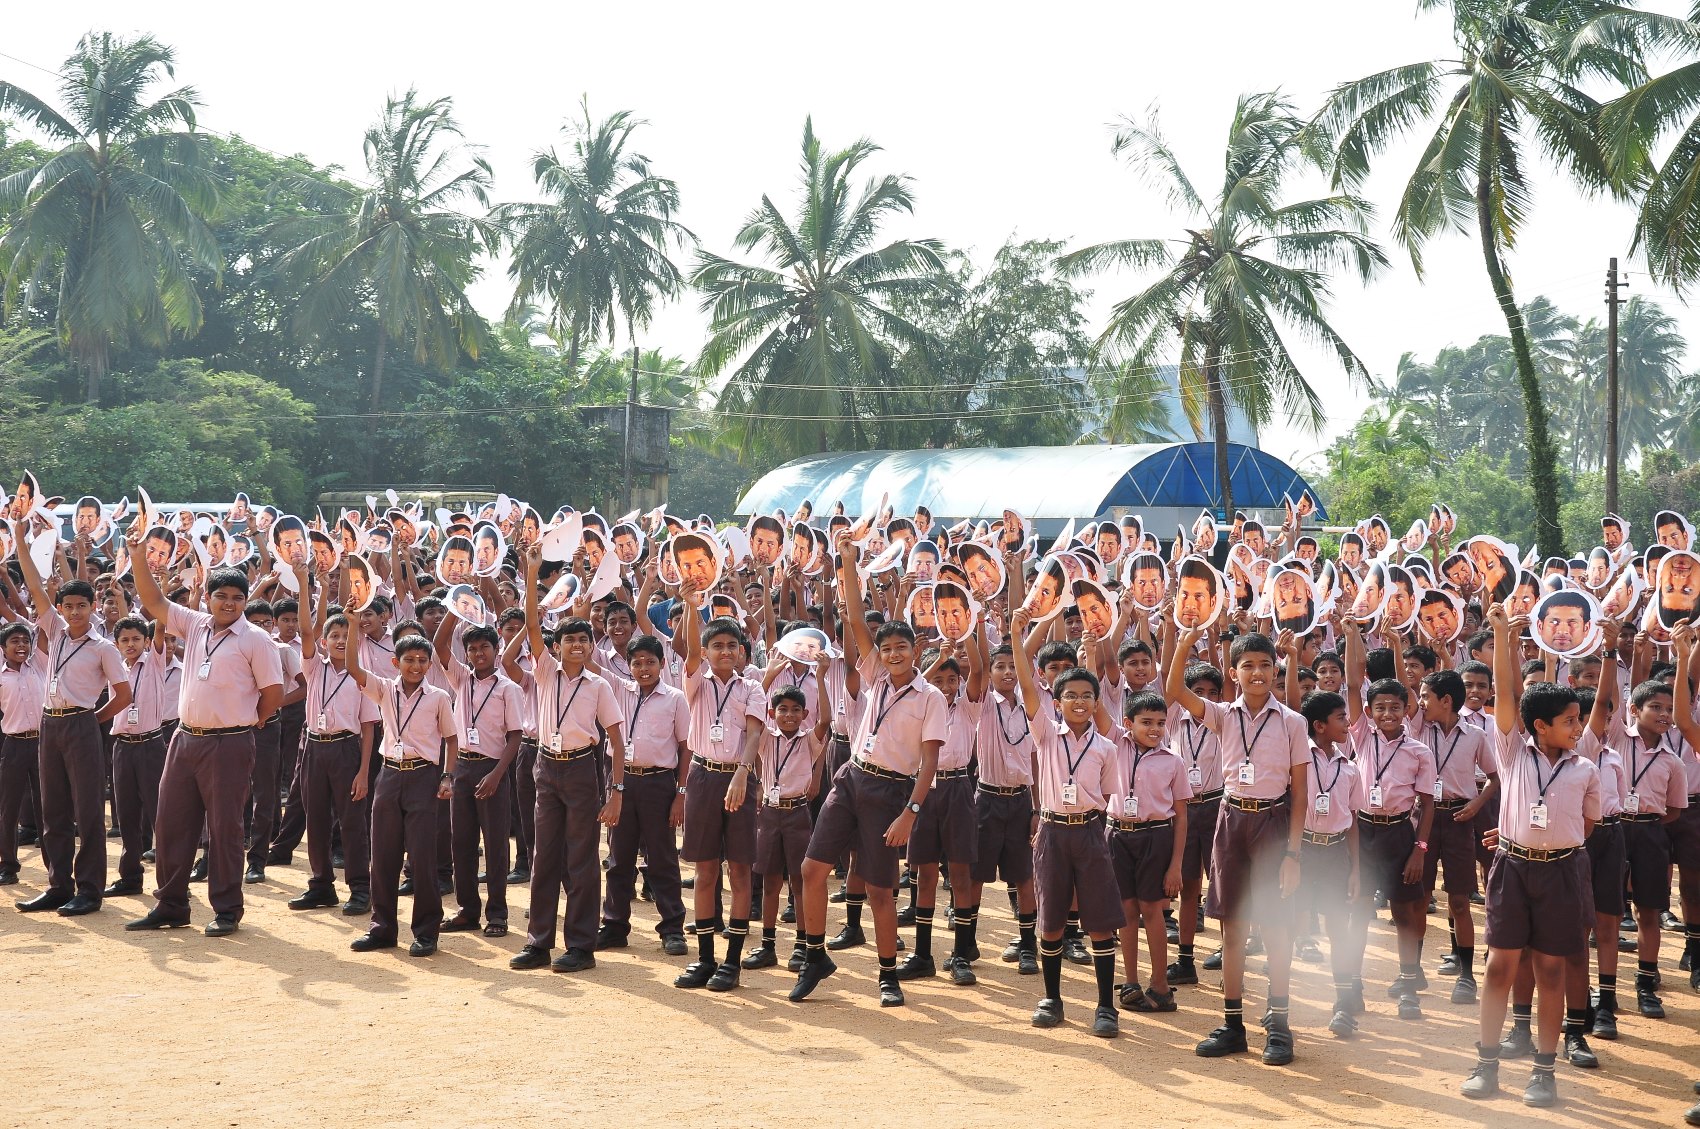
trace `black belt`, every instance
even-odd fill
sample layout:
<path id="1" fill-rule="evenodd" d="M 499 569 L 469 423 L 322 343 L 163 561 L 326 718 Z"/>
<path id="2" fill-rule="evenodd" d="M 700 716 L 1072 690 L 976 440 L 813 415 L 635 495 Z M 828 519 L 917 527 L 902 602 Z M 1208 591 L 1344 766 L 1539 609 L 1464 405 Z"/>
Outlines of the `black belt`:
<path id="1" fill-rule="evenodd" d="M 1103 819 L 1105 814 L 1102 810 L 1094 810 L 1076 813 L 1060 813 L 1041 810 L 1040 817 L 1043 821 L 1059 825 L 1072 826 L 1085 825 Z"/>
<path id="2" fill-rule="evenodd" d="M 44 708 L 42 712 L 45 717 L 59 718 L 76 716 L 92 712 L 91 708 L 79 707 L 69 707 L 67 708 Z"/>
<path id="3" fill-rule="evenodd" d="M 778 800 L 768 800 L 764 793 L 761 802 L 763 806 L 779 810 L 792 810 L 808 806 L 809 800 L 805 797 L 782 798 Z"/>
<path id="4" fill-rule="evenodd" d="M 522 737 L 519 743 L 521 747 L 528 745 L 535 747 L 539 747 L 539 742 L 537 738 L 533 737 Z"/>
<path id="5" fill-rule="evenodd" d="M 1195 795 L 1186 801 L 1190 804 L 1200 804 L 1210 802 L 1222 798 L 1225 794 L 1223 789 L 1216 789 L 1216 790 L 1205 793 Z"/>
<path id="6" fill-rule="evenodd" d="M 999 796 L 1012 797 L 1023 795 L 1030 791 L 1030 786 L 1003 787 L 989 784 L 981 780 L 978 785 L 978 790 Z"/>
<path id="7" fill-rule="evenodd" d="M 31 740 L 39 738 L 39 730 L 17 733 L 4 734 L 5 738 L 16 740 Z"/>
<path id="8" fill-rule="evenodd" d="M 1453 799 L 1434 801 L 1433 806 L 1438 810 L 1456 810 L 1468 805 L 1472 800 L 1468 798 L 1460 798 L 1458 799 Z"/>
<path id="9" fill-rule="evenodd" d="M 1224 793 L 1223 798 L 1225 803 L 1234 809 L 1246 812 L 1258 812 L 1268 810 L 1285 803 L 1287 799 L 1286 795 L 1272 799 L 1260 799 L 1244 798 Z"/>
<path id="10" fill-rule="evenodd" d="M 1346 839 L 1346 832 L 1338 832 L 1332 833 L 1306 830 L 1302 832 L 1303 842 L 1323 847 L 1331 846 Z"/>
<path id="11" fill-rule="evenodd" d="M 164 730 L 163 726 L 147 733 L 137 734 L 113 734 L 115 742 L 130 744 L 142 744 L 163 736 Z"/>
<path id="12" fill-rule="evenodd" d="M 257 728 L 263 728 L 272 724 L 280 722 L 281 714 L 281 710 L 256 727 Z"/>
<path id="13" fill-rule="evenodd" d="M 1115 819 L 1111 821 L 1117 831 L 1135 832 L 1172 825 L 1175 817 L 1171 816 L 1162 819 L 1142 821 L 1134 820 Z"/>
<path id="14" fill-rule="evenodd" d="M 547 759 L 563 762 L 568 762 L 580 759 L 596 751 L 600 747 L 594 743 L 580 748 L 562 753 L 555 753 L 539 746 L 539 755 Z"/>
<path id="15" fill-rule="evenodd" d="M 412 757 L 396 759 L 387 756 L 382 758 L 384 766 L 393 768 L 399 771 L 412 771 L 427 765 L 432 765 L 436 763 L 421 757 Z"/>
<path id="16" fill-rule="evenodd" d="M 641 766 L 628 763 L 624 766 L 623 773 L 625 777 L 644 777 L 663 774 L 672 774 L 676 772 L 676 766 Z"/>
<path id="17" fill-rule="evenodd" d="M 237 734 L 254 731 L 255 727 L 250 725 L 245 725 L 207 728 L 194 726 L 184 723 L 179 725 L 181 730 L 197 737 L 213 737 Z"/>
<path id="18" fill-rule="evenodd" d="M 692 763 L 703 768 L 707 771 L 724 774 L 734 774 L 739 768 L 744 766 L 742 761 L 731 761 L 723 762 L 710 760 L 698 754 L 693 754 Z"/>
<path id="19" fill-rule="evenodd" d="M 874 764 L 861 757 L 853 757 L 850 763 L 863 772 L 876 777 L 909 783 L 913 783 L 914 778 Z"/>
<path id="20" fill-rule="evenodd" d="M 1647 824 L 1659 823 L 1663 820 L 1666 813 L 1639 813 L 1635 814 L 1623 814 L 1616 818 L 1628 823 Z M 1602 820 L 1601 826 L 1607 821 Z"/>
<path id="21" fill-rule="evenodd" d="M 945 780 L 965 778 L 970 775 L 970 768 L 966 766 L 958 769 L 940 770 L 935 771 L 935 780 Z"/>
<path id="22" fill-rule="evenodd" d="M 314 733 L 310 731 L 307 735 L 309 741 L 317 743 L 329 743 L 341 741 L 357 735 L 352 731 L 340 731 L 332 733 Z"/>
<path id="23" fill-rule="evenodd" d="M 830 737 L 833 742 L 848 745 L 850 742 L 850 736 L 837 733 L 831 733 Z"/>
<path id="24" fill-rule="evenodd" d="M 1602 828 L 1619 825 L 1620 815 L 1614 815 L 1607 817 L 1602 817 L 1595 825 L 1596 830 Z"/>
<path id="25" fill-rule="evenodd" d="M 1533 862 L 1545 862 L 1558 861 L 1574 855 L 1580 848 L 1575 846 L 1552 849 L 1532 849 L 1502 838 L 1497 849 L 1513 858 Z"/>
<path id="26" fill-rule="evenodd" d="M 464 750 L 460 750 L 458 760 L 468 762 L 478 762 L 491 761 L 495 759 L 480 753 Z"/>
<path id="27" fill-rule="evenodd" d="M 1365 812 L 1358 812 L 1358 818 L 1363 821 L 1377 826 L 1392 826 L 1404 822 L 1409 822 L 1410 816 L 1410 809 L 1403 812 L 1390 815 L 1384 815 Z"/>

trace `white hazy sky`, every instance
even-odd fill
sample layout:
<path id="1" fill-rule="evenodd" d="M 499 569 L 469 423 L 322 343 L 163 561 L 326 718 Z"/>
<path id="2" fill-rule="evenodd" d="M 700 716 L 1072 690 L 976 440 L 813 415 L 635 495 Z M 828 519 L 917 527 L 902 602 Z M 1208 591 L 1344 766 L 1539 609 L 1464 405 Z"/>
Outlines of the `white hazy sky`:
<path id="1" fill-rule="evenodd" d="M 425 96 L 452 95 L 466 133 L 495 164 L 497 200 L 530 199 L 529 154 L 550 143 L 585 93 L 597 117 L 625 107 L 650 121 L 637 147 L 682 188 L 682 221 L 720 253 L 764 191 L 791 212 L 802 123 L 807 113 L 830 146 L 867 135 L 885 148 L 874 168 L 913 176 L 918 210 L 890 234 L 934 237 L 987 257 L 1008 237 L 1064 239 L 1073 244 L 1177 232 L 1181 222 L 1109 152 L 1112 121 L 1160 104 L 1164 128 L 1200 188 L 1215 181 L 1234 100 L 1243 92 L 1280 88 L 1308 112 L 1332 84 L 1394 65 L 1452 55 L 1447 23 L 1440 14 L 1417 15 L 1412 0 L 1210 0 L 1189 4 L 964 5 L 867 0 L 851 7 L 789 3 L 598 5 L 511 4 L 390 6 L 303 0 L 282 13 L 192 1 L 152 7 L 140 24 L 137 4 L 90 0 L 7 23 L 0 77 L 53 97 L 55 80 L 29 64 L 55 69 L 87 28 L 150 32 L 178 48 L 178 80 L 199 88 L 205 127 L 360 173 L 360 137 L 388 94 L 415 85 Z M 1376 376 L 1390 376 L 1399 357 L 1504 330 L 1471 236 L 1449 236 L 1430 248 L 1426 283 L 1392 250 L 1395 268 L 1370 289 L 1341 279 L 1331 317 Z M 1627 257 L 1633 215 L 1621 205 L 1587 199 L 1543 169 L 1534 216 L 1511 263 L 1520 299 L 1546 294 L 1569 313 L 1603 317 L 1603 277 L 1608 256 L 1625 258 L 1634 292 L 1658 297 L 1700 341 L 1700 319 L 1648 285 Z M 707 323 L 690 297 L 661 313 L 641 343 L 694 357 Z M 1365 398 L 1318 356 L 1307 372 L 1329 406 L 1329 436 L 1351 426 Z M 1264 434 L 1264 447 L 1293 462 L 1309 461 L 1328 441 L 1281 425 Z M 1386 216 L 1415 156 L 1407 146 L 1367 188 Z M 497 318 L 509 297 L 504 273 L 494 266 L 475 294 L 483 312 Z M 1093 330 L 1137 276 L 1094 280 Z M 1646 6 L 1678 14 L 1686 5 L 1664 2 Z"/>

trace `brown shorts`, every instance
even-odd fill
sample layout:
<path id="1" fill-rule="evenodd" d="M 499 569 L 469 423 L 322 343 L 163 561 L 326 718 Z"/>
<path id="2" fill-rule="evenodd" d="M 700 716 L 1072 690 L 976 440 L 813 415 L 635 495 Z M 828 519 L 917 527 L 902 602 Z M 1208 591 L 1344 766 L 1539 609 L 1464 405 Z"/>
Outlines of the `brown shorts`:
<path id="1" fill-rule="evenodd" d="M 1430 892 L 1434 891 L 1439 871 L 1444 867 L 1444 891 L 1449 895 L 1469 895 L 1478 892 L 1477 859 L 1479 837 L 1476 830 L 1477 818 L 1457 823 L 1452 819 L 1457 810 L 1436 807 L 1424 867 L 1424 889 Z"/>
<path id="2" fill-rule="evenodd" d="M 1085 824 L 1063 825 L 1041 821 L 1034 849 L 1035 880 L 1038 905 L 1038 927 L 1041 934 L 1056 934 L 1064 931 L 1072 902 L 1077 904 L 1081 929 L 1090 934 L 1110 933 L 1126 924 L 1101 815 Z"/>
<path id="3" fill-rule="evenodd" d="M 1489 832 L 1498 829 L 1501 796 L 1497 788 L 1477 814 L 1473 823 L 1473 846 L 1478 867 L 1490 868 L 1496 856 L 1496 852 L 1482 845 L 1484 838 Z"/>
<path id="4" fill-rule="evenodd" d="M 1621 917 L 1625 907 L 1623 887 L 1627 863 L 1623 827 L 1620 823 L 1598 824 L 1585 842 L 1585 849 L 1589 859 L 1594 913 Z"/>
<path id="5" fill-rule="evenodd" d="M 1670 844 L 1665 825 L 1654 823 L 1622 822 L 1621 829 L 1624 843 L 1626 864 L 1631 886 L 1630 897 L 1637 909 L 1663 912 L 1671 906 L 1669 869 L 1671 864 Z"/>
<path id="6" fill-rule="evenodd" d="M 1326 916 L 1341 913 L 1347 906 L 1346 892 L 1350 873 L 1350 851 L 1346 841 L 1342 839 L 1326 846 L 1306 841 L 1301 844 L 1301 872 L 1299 897 L 1308 909 Z"/>
<path id="7" fill-rule="evenodd" d="M 899 875 L 899 850 L 886 844 L 885 834 L 909 801 L 914 789 L 912 782 L 879 776 L 861 770 L 853 761 L 844 765 L 834 777 L 832 790 L 810 837 L 806 858 L 835 866 L 846 852 L 854 852 L 855 873 L 871 888 L 896 889 Z"/>
<path id="8" fill-rule="evenodd" d="M 1393 824 L 1378 824 L 1358 819 L 1360 869 L 1359 900 L 1372 899 L 1378 891 L 1391 902 L 1401 904 L 1427 900 L 1428 895 L 1422 883 L 1406 883 L 1403 879 L 1403 869 L 1415 845 L 1417 831 L 1408 818 Z"/>
<path id="9" fill-rule="evenodd" d="M 1214 832 L 1205 912 L 1221 921 L 1245 921 L 1275 926 L 1290 925 L 1292 912 L 1291 900 L 1280 896 L 1279 873 L 1286 846 L 1291 815 L 1286 801 L 1261 811 L 1248 812 L 1223 804 Z"/>
<path id="10" fill-rule="evenodd" d="M 1681 810 L 1673 822 L 1663 825 L 1669 842 L 1672 863 L 1679 867 L 1692 870 L 1700 867 L 1700 804 L 1695 796 L 1689 796 L 1689 807 Z"/>
<path id="11" fill-rule="evenodd" d="M 1534 862 L 1513 858 L 1502 850 L 1498 852 L 1488 876 L 1485 893 L 1486 919 L 1485 943 L 1491 948 L 1519 950 L 1526 947 L 1551 956 L 1569 956 L 1586 950 L 1588 928 L 1592 921 L 1588 860 L 1581 850 L 1563 859 L 1549 862 Z"/>
<path id="12" fill-rule="evenodd" d="M 730 863 L 753 865 L 756 858 L 757 799 L 755 785 L 747 786 L 743 804 L 734 812 L 725 811 L 725 798 L 734 774 L 712 771 L 693 763 L 688 774 L 682 845 L 679 858 L 686 862 L 720 860 Z"/>
<path id="13" fill-rule="evenodd" d="M 1221 797 L 1217 797 L 1211 800 L 1187 804 L 1186 844 L 1183 850 L 1182 870 L 1183 882 L 1198 881 L 1209 873 L 1212 856 L 1213 841 L 1221 807 Z"/>
<path id="14" fill-rule="evenodd" d="M 771 807 L 764 803 L 760 805 L 757 821 L 757 852 L 755 869 L 764 876 L 789 877 L 794 887 L 800 888 L 802 866 L 813 828 L 813 822 L 808 804 L 786 809 Z"/>
<path id="15" fill-rule="evenodd" d="M 1000 876 L 1004 882 L 1018 885 L 1033 878 L 1032 820 L 1033 810 L 1030 790 L 1024 789 L 1019 795 L 1007 796 L 980 790 L 975 799 L 977 841 L 973 867 L 973 879 L 982 884 L 992 882 Z"/>
<path id="16" fill-rule="evenodd" d="M 916 819 L 908 846 L 907 857 L 910 866 L 945 863 L 972 865 L 976 856 L 978 835 L 975 808 L 975 783 L 969 776 L 941 780 L 929 792 Z"/>
<path id="17" fill-rule="evenodd" d="M 1120 896 L 1123 901 L 1162 902 L 1168 899 L 1163 883 L 1173 854 L 1174 842 L 1174 827 L 1172 821 L 1157 827 L 1147 827 L 1131 831 L 1112 829 L 1109 835 L 1111 857 Z"/>

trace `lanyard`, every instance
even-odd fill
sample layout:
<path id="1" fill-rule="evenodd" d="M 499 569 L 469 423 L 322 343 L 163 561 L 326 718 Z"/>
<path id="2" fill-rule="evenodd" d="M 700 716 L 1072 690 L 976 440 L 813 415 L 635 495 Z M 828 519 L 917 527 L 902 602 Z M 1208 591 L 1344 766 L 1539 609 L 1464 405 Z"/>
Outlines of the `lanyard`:
<path id="1" fill-rule="evenodd" d="M 1335 771 L 1327 786 L 1319 788 L 1319 795 L 1331 793 L 1341 774 L 1345 763 L 1345 758 L 1339 757 L 1334 757 Z M 1322 765 L 1317 755 L 1317 751 L 1313 748 L 1311 755 L 1315 772 L 1315 780 L 1320 784 Z"/>
<path id="2" fill-rule="evenodd" d="M 728 680 L 725 695 L 721 696 L 719 684 L 711 674 L 708 680 L 715 699 L 716 705 L 714 719 L 714 724 L 721 724 L 722 714 L 732 695 L 737 682 L 736 677 Z"/>
<path id="3" fill-rule="evenodd" d="M 1237 710 L 1245 762 L 1253 760 L 1252 751 L 1269 721 L 1278 711 L 1266 711 L 1249 743 L 1246 738 L 1245 710 Z"/>
<path id="4" fill-rule="evenodd" d="M 775 733 L 775 746 L 776 766 L 770 787 L 777 789 L 780 785 L 784 770 L 790 758 L 805 735 L 801 733 L 791 739 L 789 747 L 785 751 L 783 756 L 779 756 L 779 745 L 782 734 Z"/>
<path id="5" fill-rule="evenodd" d="M 1152 750 L 1139 750 L 1134 754 L 1127 793 L 1131 796 L 1135 791 L 1135 785 L 1139 768 L 1143 759 Z"/>
<path id="6" fill-rule="evenodd" d="M 1372 734 L 1375 744 L 1373 758 L 1376 768 L 1374 783 L 1378 785 L 1385 772 L 1396 759 L 1400 747 L 1397 743 L 1393 747 L 1393 751 L 1384 764 L 1381 760 L 1380 755 L 1381 742 L 1379 731 L 1372 729 Z"/>
<path id="7" fill-rule="evenodd" d="M 642 707 L 651 697 L 655 696 L 656 690 L 645 693 L 639 692 L 633 711 L 631 721 L 627 728 L 626 739 L 635 746 L 637 723 Z"/>
<path id="8" fill-rule="evenodd" d="M 206 630 L 205 652 L 201 666 L 209 668 L 213 658 L 221 647 L 233 637 L 234 632 L 227 629 L 225 633 L 219 638 L 217 645 L 213 643 L 213 630 L 209 626 Z"/>
<path id="9" fill-rule="evenodd" d="M 64 655 L 65 645 L 69 635 L 62 633 L 59 638 L 58 658 L 53 669 L 53 677 L 55 681 L 68 662 L 74 659 L 80 651 L 95 638 L 91 630 L 80 642 L 78 646 L 68 657 Z"/>
<path id="10" fill-rule="evenodd" d="M 327 710 L 330 703 L 348 680 L 350 676 L 345 668 L 337 685 L 326 695 L 326 687 L 328 683 L 328 674 L 331 664 L 326 660 L 321 666 L 321 693 L 319 707 L 319 712 L 323 713 Z"/>
<path id="11" fill-rule="evenodd" d="M 1454 752 L 1462 734 L 1462 722 L 1455 727 L 1451 743 L 1444 758 L 1438 758 L 1438 744 L 1438 740 L 1430 746 L 1430 750 L 1437 755 L 1437 767 L 1436 774 L 1437 780 L 1443 773 L 1445 768 Z M 1437 724 L 1431 727 L 1431 733 L 1437 736 L 1441 733 L 1441 727 Z"/>
<path id="12" fill-rule="evenodd" d="M 880 699 L 870 736 L 876 736 L 889 712 L 902 702 L 904 698 L 913 693 L 915 689 L 913 681 L 899 692 L 895 699 L 888 704 L 886 700 L 892 685 L 887 681 L 882 686 Z"/>
<path id="13" fill-rule="evenodd" d="M 1000 731 L 1007 745 L 1011 747 L 1017 746 L 1026 740 L 1031 731 L 1030 723 L 1027 717 L 1025 709 L 1021 709 L 1014 712 L 1021 718 L 1024 728 L 1022 734 L 1011 740 L 1002 706 L 1001 697 L 993 700 L 997 713 Z"/>
<path id="14" fill-rule="evenodd" d="M 1630 764 L 1631 774 L 1630 791 L 1635 792 L 1638 788 L 1639 782 L 1656 761 L 1657 757 L 1663 750 L 1663 746 L 1654 748 L 1653 753 L 1646 766 L 1642 767 L 1637 772 L 1636 767 L 1637 760 L 1636 751 L 1642 742 L 1638 735 L 1631 735 L 1630 742 Z"/>
<path id="15" fill-rule="evenodd" d="M 571 709 L 579 691 L 584 683 L 584 676 L 581 672 L 574 689 L 568 699 L 565 707 L 558 708 L 554 727 L 558 734 L 563 719 Z M 557 702 L 559 702 L 561 685 L 563 673 L 557 668 L 556 694 Z"/>
<path id="16" fill-rule="evenodd" d="M 403 742 L 405 732 L 425 696 L 425 686 L 422 681 L 412 706 L 409 710 L 405 720 L 401 720 L 401 704 L 402 700 L 400 688 L 401 684 L 398 678 L 394 691 L 394 715 L 398 720 L 399 724 L 394 739 L 397 743 Z"/>
<path id="17" fill-rule="evenodd" d="M 476 676 L 470 676 L 466 688 L 466 708 L 469 713 L 467 724 L 469 728 L 476 726 L 482 711 L 487 705 L 497 686 L 499 679 L 494 673 L 490 679 L 490 685 L 481 703 L 474 710 L 473 705 L 473 695 L 475 684 L 477 680 Z"/>
<path id="18" fill-rule="evenodd" d="M 1548 789 L 1555 783 L 1558 776 L 1568 763 L 1568 759 L 1559 762 L 1556 767 L 1551 777 L 1542 782 L 1540 765 L 1541 755 L 1533 749 L 1529 749 L 1533 758 L 1538 792 L 1538 798 L 1544 805 L 1544 796 Z"/>
<path id="19" fill-rule="evenodd" d="M 1092 736 L 1090 726 L 1085 734 L 1079 757 L 1074 756 L 1069 746 L 1068 735 L 1066 728 L 1058 734 L 1064 751 L 1069 783 L 1073 784 L 1075 772 L 1084 759 L 1092 744 Z"/>
<path id="20" fill-rule="evenodd" d="M 1188 717 L 1186 721 L 1186 740 L 1191 763 L 1193 767 L 1197 768 L 1202 749 L 1209 731 L 1204 725 Z M 1243 736 L 1243 721 L 1242 723 L 1242 738 Z"/>

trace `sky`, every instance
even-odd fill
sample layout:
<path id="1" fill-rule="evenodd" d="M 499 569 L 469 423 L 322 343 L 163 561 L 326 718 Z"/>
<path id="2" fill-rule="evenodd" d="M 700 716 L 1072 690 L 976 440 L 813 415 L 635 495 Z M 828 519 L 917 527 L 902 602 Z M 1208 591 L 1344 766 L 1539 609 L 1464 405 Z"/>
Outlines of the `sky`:
<path id="1" fill-rule="evenodd" d="M 888 226 L 890 237 L 934 237 L 985 260 L 1008 238 L 1061 238 L 1071 245 L 1179 233 L 1183 220 L 1109 152 L 1115 120 L 1160 109 L 1162 127 L 1196 185 L 1214 183 L 1235 101 L 1244 92 L 1279 89 L 1309 113 L 1333 84 L 1401 64 L 1453 54 L 1444 13 L 1416 14 L 1414 0 L 1211 0 L 1190 4 L 969 5 L 868 0 L 852 6 L 745 1 L 737 4 L 541 5 L 492 0 L 472 8 L 429 1 L 406 8 L 303 0 L 281 10 L 194 2 L 152 6 L 89 0 L 59 10 L 37 6 L 0 41 L 0 78 L 53 98 L 55 70 L 87 29 L 152 33 L 178 50 L 177 80 L 200 91 L 203 127 L 361 175 L 360 137 L 390 95 L 414 86 L 425 96 L 451 95 L 465 133 L 495 166 L 495 200 L 531 199 L 530 154 L 563 141 L 559 131 L 587 95 L 595 117 L 626 108 L 648 121 L 635 145 L 681 187 L 681 221 L 720 254 L 764 193 L 792 214 L 804 117 L 833 148 L 867 136 L 884 149 L 865 168 L 913 177 L 916 213 Z M 1427 250 L 1423 280 L 1390 244 L 1394 267 L 1368 288 L 1340 278 L 1329 316 L 1374 375 L 1386 379 L 1407 350 L 1422 355 L 1504 329 L 1473 235 L 1446 235 Z M 1534 213 L 1509 264 L 1521 302 L 1543 293 L 1569 314 L 1603 319 L 1606 259 L 1616 254 L 1630 275 L 1630 293 L 1653 297 L 1677 316 L 1687 338 L 1700 342 L 1700 318 L 1646 280 L 1628 254 L 1634 215 L 1613 201 L 1587 198 L 1545 166 L 1538 171 Z M 1264 448 L 1296 465 L 1309 463 L 1360 415 L 1367 397 L 1319 352 L 1302 349 L 1300 359 L 1329 412 L 1320 436 L 1280 423 L 1264 432 Z M 657 316 L 639 343 L 694 358 L 708 323 L 690 294 Z M 1414 143 L 1392 151 L 1364 192 L 1380 209 L 1379 235 L 1417 156 Z M 1091 330 L 1099 330 L 1113 301 L 1136 290 L 1142 277 L 1132 273 L 1092 279 Z M 498 319 L 510 295 L 504 264 L 492 264 L 473 294 L 482 313 Z M 1654 2 L 1643 6 L 1680 15 L 1685 4 Z"/>

